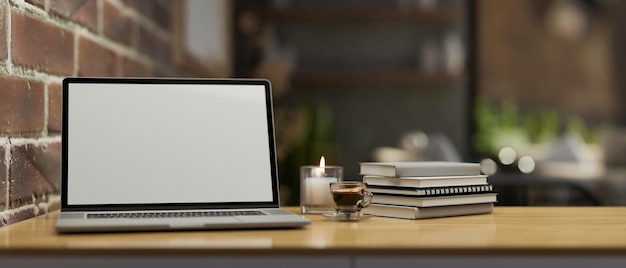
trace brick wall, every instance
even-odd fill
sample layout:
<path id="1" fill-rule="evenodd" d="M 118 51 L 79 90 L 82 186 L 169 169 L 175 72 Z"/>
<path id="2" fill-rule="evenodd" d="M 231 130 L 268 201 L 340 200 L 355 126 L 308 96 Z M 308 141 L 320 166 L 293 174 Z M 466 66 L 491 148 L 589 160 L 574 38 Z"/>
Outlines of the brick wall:
<path id="1" fill-rule="evenodd" d="M 0 227 L 55 210 L 59 208 L 60 175 L 62 78 L 69 76 L 181 76 L 187 75 L 172 61 L 176 52 L 176 31 L 174 26 L 181 17 L 176 14 L 179 1 L 157 0 L 10 0 L 0 2 Z"/>

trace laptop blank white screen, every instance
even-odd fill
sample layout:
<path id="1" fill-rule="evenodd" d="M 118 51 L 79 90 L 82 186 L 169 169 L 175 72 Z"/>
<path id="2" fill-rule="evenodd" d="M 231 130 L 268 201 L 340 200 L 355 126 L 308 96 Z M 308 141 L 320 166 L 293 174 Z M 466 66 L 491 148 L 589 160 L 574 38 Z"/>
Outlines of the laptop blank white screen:
<path id="1" fill-rule="evenodd" d="M 273 202 L 272 176 L 265 90 L 264 85 L 143 84 L 96 83 L 69 83 L 68 88 L 68 137 L 67 200 L 69 205 L 192 203 L 237 202 Z"/>

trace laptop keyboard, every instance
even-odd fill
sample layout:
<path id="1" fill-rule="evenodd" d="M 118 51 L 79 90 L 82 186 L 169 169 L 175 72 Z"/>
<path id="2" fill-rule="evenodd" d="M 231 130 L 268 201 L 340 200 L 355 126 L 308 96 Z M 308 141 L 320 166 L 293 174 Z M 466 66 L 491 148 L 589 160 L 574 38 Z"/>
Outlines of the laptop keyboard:
<path id="1" fill-rule="evenodd" d="M 213 212 L 205 211 L 199 211 L 197 212 L 153 212 L 125 213 L 91 213 L 87 215 L 87 218 L 100 218 L 98 219 L 107 218 L 168 218 L 193 217 L 213 217 L 236 216 L 245 216 L 266 215 L 259 211 L 211 211 Z"/>

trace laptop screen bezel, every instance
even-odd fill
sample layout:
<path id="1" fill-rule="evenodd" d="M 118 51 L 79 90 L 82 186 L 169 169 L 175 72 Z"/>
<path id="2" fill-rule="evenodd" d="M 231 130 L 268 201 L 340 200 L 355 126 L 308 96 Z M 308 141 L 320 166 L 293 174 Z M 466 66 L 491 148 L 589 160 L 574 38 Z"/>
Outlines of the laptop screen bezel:
<path id="1" fill-rule="evenodd" d="M 68 77 L 63 79 L 62 128 L 62 137 L 61 198 L 61 211 L 94 211 L 135 210 L 204 209 L 234 209 L 257 208 L 279 208 L 279 190 L 278 169 L 276 156 L 274 126 L 273 104 L 270 80 L 264 79 L 258 79 L 228 78 L 224 79 L 178 78 L 103 78 L 81 77 Z M 265 92 L 268 139 L 270 165 L 272 190 L 272 201 L 266 202 L 232 202 L 210 203 L 160 203 L 138 204 L 117 204 L 77 205 L 68 203 L 68 179 L 69 157 L 68 153 L 69 139 L 68 135 L 69 121 L 69 98 L 71 93 L 70 85 L 75 83 L 86 84 L 184 84 L 229 85 L 264 85 Z"/>

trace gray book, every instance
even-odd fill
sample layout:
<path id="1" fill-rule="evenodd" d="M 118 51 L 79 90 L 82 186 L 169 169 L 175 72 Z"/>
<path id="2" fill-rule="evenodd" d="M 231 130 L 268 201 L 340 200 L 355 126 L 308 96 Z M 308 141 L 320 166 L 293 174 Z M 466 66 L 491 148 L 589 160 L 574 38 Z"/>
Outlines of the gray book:
<path id="1" fill-rule="evenodd" d="M 493 203 L 483 203 L 447 206 L 429 207 L 401 206 L 397 205 L 375 204 L 374 203 L 363 209 L 363 213 L 368 214 L 385 217 L 389 217 L 407 219 L 419 219 L 434 218 L 456 216 L 480 214 L 487 214 L 493 212 Z"/>
<path id="2" fill-rule="evenodd" d="M 401 195 L 375 194 L 372 198 L 372 202 L 378 204 L 401 205 L 405 206 L 426 207 L 444 206 L 481 203 L 493 203 L 497 201 L 497 193 L 482 193 L 480 194 L 459 195 L 428 197 L 420 197 Z"/>
<path id="3" fill-rule="evenodd" d="M 360 175 L 372 175 L 392 177 L 425 176 L 466 176 L 481 175 L 480 163 L 458 162 L 436 161 L 409 161 L 407 162 L 360 162 Z"/>

